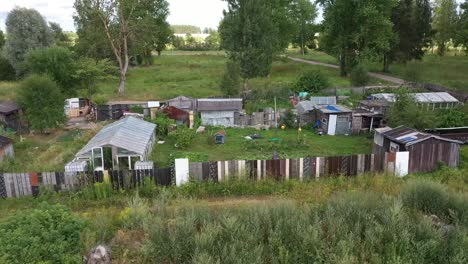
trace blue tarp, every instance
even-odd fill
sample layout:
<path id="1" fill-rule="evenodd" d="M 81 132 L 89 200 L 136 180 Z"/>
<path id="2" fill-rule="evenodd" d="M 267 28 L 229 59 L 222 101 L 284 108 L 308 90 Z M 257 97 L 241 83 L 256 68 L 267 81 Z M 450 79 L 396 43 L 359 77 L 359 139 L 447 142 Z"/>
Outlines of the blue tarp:
<path id="1" fill-rule="evenodd" d="M 342 112 L 340 110 L 333 106 L 329 105 L 326 107 L 326 108 L 331 111 L 340 112 Z"/>

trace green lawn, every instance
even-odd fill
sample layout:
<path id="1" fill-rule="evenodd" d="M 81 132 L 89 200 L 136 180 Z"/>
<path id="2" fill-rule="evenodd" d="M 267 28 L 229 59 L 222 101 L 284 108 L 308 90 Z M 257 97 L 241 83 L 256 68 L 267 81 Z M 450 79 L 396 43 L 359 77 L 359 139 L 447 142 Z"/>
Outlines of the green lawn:
<path id="1" fill-rule="evenodd" d="M 303 55 L 300 53 L 298 49 L 295 49 L 291 48 L 286 51 L 286 54 L 292 57 L 300 58 L 304 59 L 317 61 L 319 62 L 331 64 L 338 64 L 338 60 L 334 57 L 324 52 L 319 51 L 315 50 L 308 50 L 307 54 Z"/>
<path id="2" fill-rule="evenodd" d="M 164 144 L 156 146 L 153 152 L 152 158 L 158 165 L 165 166 L 175 157 L 180 158 L 188 157 L 192 161 L 240 160 L 271 159 L 274 151 L 278 152 L 281 158 L 296 158 L 312 156 L 332 156 L 352 154 L 362 154 L 371 152 L 371 141 L 363 136 L 321 136 L 317 135 L 312 131 L 304 128 L 299 138 L 304 141 L 298 141 L 298 131 L 293 129 L 283 131 L 279 129 L 277 136 L 274 129 L 266 131 L 258 131 L 252 128 L 242 129 L 230 128 L 226 129 L 226 142 L 222 145 L 218 145 L 214 144 L 213 134 L 221 130 L 220 128 L 209 128 L 206 133 L 197 135 L 192 146 L 185 150 L 175 149 L 173 140 L 167 140 Z M 247 140 L 245 137 L 253 134 L 259 134 L 264 138 L 257 140 Z M 277 137 L 281 140 L 277 144 L 270 140 Z"/>

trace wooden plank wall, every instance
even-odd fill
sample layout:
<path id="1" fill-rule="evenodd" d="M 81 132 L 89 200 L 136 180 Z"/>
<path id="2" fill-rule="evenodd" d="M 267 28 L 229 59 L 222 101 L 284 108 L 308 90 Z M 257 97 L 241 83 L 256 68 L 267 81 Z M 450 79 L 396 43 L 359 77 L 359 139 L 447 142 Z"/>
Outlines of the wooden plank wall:
<path id="1" fill-rule="evenodd" d="M 59 172 L 43 172 L 41 173 L 0 173 L 0 198 L 16 198 L 24 196 L 35 196 L 39 194 L 41 188 L 46 188 L 57 192 L 73 190 L 87 184 L 91 184 L 104 181 L 104 172 L 94 172 L 91 174 L 83 174 Z M 126 188 L 131 188 L 144 184 L 144 178 L 151 177 L 155 185 L 170 185 L 174 174 L 173 168 L 159 168 L 152 170 L 146 170 L 125 172 L 113 171 L 109 172 L 110 181 L 115 189 Z"/>
<path id="2" fill-rule="evenodd" d="M 218 181 L 228 180 L 232 178 L 241 179 L 251 179 L 260 180 L 264 179 L 287 180 L 291 179 L 304 180 L 318 179 L 318 178 L 337 175 L 354 176 L 366 173 L 371 173 L 376 172 L 374 158 L 374 154 L 345 156 L 329 157 L 312 157 L 295 159 L 275 160 L 241 160 L 208 162 L 194 162 L 190 163 L 189 170 L 190 177 L 196 180 L 203 181 L 209 180 Z"/>

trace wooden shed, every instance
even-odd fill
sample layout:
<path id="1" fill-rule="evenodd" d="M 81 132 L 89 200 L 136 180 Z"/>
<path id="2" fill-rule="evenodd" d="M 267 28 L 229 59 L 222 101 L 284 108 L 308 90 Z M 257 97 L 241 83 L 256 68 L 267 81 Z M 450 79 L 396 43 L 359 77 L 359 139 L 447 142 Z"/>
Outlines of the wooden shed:
<path id="1" fill-rule="evenodd" d="M 170 107 L 175 107 L 181 110 L 188 111 L 186 112 L 192 111 L 196 111 L 197 100 L 190 97 L 183 96 L 179 96 L 172 99 L 166 101 L 166 105 Z"/>
<path id="2" fill-rule="evenodd" d="M 376 158 L 376 167 L 384 171 L 387 162 L 392 162 L 391 157 L 393 153 L 408 152 L 407 169 L 407 173 L 430 172 L 437 168 L 440 163 L 443 163 L 450 167 L 455 167 L 459 165 L 460 161 L 460 149 L 462 142 L 425 133 L 406 127 L 398 127 L 394 129 L 387 128 L 376 129 L 374 140 L 373 152 Z"/>
<path id="3" fill-rule="evenodd" d="M 0 126 L 4 125 L 7 129 L 8 128 L 12 129 L 16 131 L 20 129 L 21 127 L 20 116 L 21 112 L 20 108 L 16 102 L 12 101 L 0 101 Z"/>
<path id="4" fill-rule="evenodd" d="M 319 131 L 329 135 L 341 135 L 350 134 L 351 132 L 352 110 L 344 106 L 340 105 L 321 105 L 315 107 L 315 123 L 314 127 L 319 130 Z"/>
<path id="5" fill-rule="evenodd" d="M 0 135 L 0 162 L 4 160 L 4 159 L 8 157 L 12 158 L 14 157 L 13 140 L 7 137 L 3 136 Z"/>
<path id="6" fill-rule="evenodd" d="M 242 111 L 243 105 L 243 100 L 239 98 L 229 98 L 225 99 L 197 99 L 197 111 L 200 113 L 202 124 L 206 126 L 219 126 L 230 127 L 235 126 L 235 114 Z"/>

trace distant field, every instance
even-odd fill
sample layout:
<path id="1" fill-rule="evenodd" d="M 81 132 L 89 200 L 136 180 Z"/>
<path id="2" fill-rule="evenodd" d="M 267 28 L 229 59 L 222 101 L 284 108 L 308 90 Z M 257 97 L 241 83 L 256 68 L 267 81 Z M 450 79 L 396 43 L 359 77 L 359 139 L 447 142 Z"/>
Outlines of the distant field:
<path id="1" fill-rule="evenodd" d="M 155 58 L 155 65 L 148 67 L 138 67 L 130 70 L 127 81 L 127 90 L 125 98 L 138 100 L 157 99 L 159 100 L 168 99 L 181 95 L 196 97 L 218 96 L 223 95 L 219 89 L 219 83 L 223 73 L 226 59 L 225 56 L 211 55 L 187 55 L 186 52 L 178 52 L 173 55 L 167 51 L 163 56 Z M 249 85 L 251 89 L 260 88 L 277 87 L 289 87 L 304 70 L 311 69 L 318 69 L 325 73 L 329 77 L 332 87 L 345 87 L 350 85 L 349 80 L 338 76 L 338 71 L 331 69 L 325 69 L 322 67 L 306 65 L 285 60 L 276 60 L 273 65 L 272 71 L 270 76 L 266 78 L 257 78 L 249 81 Z M 116 93 L 117 82 L 108 82 L 101 85 L 101 93 L 111 99 L 119 99 Z"/>
<path id="2" fill-rule="evenodd" d="M 438 84 L 455 90 L 468 92 L 468 56 L 458 53 L 452 52 L 443 57 L 430 53 L 425 56 L 421 62 L 416 61 L 416 62 L 405 64 L 391 64 L 389 75 L 393 75 L 401 78 L 405 78 L 405 73 L 408 66 L 415 67 L 420 71 L 422 82 Z M 332 64 L 338 64 L 337 59 L 323 52 L 311 50 L 308 54 L 302 55 L 296 50 L 291 49 L 286 53 L 290 56 Z M 378 62 L 371 62 L 367 64 L 371 71 L 377 72 L 381 72 L 382 68 L 382 63 Z"/>

